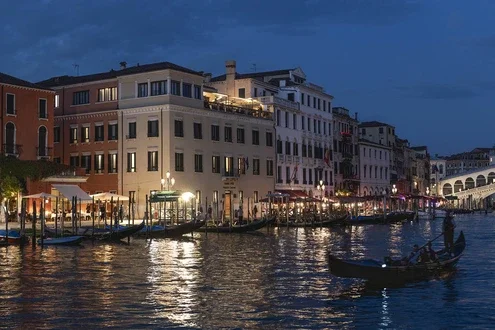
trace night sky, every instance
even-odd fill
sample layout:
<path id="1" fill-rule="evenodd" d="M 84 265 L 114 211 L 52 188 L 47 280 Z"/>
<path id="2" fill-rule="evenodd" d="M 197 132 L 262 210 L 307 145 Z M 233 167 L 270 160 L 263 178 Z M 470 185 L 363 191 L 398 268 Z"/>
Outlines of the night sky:
<path id="1" fill-rule="evenodd" d="M 248 72 L 301 67 L 311 82 L 321 85 L 335 97 L 334 106 L 345 106 L 353 112 L 358 112 L 360 120 L 377 120 L 395 125 L 397 134 L 415 145 L 428 145 L 431 154 L 448 154 L 469 150 L 475 147 L 492 147 L 495 141 L 491 136 L 495 122 L 495 20 L 495 0 L 433 0 L 385 0 L 229 1 L 225 0 L 189 1 L 58 0 L 0 1 L 0 71 L 32 81 L 37 81 L 58 75 L 75 75 L 74 63 L 78 64 L 81 75 L 119 68 L 119 61 L 127 61 L 128 65 L 168 61 L 200 71 L 211 72 L 215 75 L 224 73 L 224 62 L 228 59 L 236 59 L 239 72 Z"/>

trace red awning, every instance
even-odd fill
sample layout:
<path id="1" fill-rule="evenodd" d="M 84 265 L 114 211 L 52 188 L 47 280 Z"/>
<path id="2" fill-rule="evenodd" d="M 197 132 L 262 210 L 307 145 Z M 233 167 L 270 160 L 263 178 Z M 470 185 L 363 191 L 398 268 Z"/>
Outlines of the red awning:
<path id="1" fill-rule="evenodd" d="M 304 191 L 300 190 L 278 190 L 275 192 L 278 192 L 282 194 L 287 194 L 291 200 L 294 199 L 301 199 L 309 198 L 309 197 Z"/>

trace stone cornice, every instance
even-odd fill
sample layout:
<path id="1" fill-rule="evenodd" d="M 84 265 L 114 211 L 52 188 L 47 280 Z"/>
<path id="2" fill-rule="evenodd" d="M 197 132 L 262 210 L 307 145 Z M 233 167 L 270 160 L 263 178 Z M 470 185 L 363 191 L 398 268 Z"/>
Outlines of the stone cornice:
<path id="1" fill-rule="evenodd" d="M 0 83 L 0 85 L 8 86 L 11 87 L 26 90 L 30 90 L 48 93 L 53 94 L 57 93 L 53 90 L 49 89 L 35 88 L 23 86 L 8 84 L 4 83 Z"/>
<path id="2" fill-rule="evenodd" d="M 89 112 L 77 114 L 55 116 L 55 121 L 71 120 L 75 119 L 84 118 L 98 118 L 105 117 L 110 115 L 117 114 L 118 110 L 111 110 L 107 111 Z"/>

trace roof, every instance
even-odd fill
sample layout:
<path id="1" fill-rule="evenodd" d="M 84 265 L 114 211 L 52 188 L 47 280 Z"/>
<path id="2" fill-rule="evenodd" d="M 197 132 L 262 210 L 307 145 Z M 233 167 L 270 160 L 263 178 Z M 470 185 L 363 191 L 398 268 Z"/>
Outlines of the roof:
<path id="1" fill-rule="evenodd" d="M 245 74 L 241 74 L 236 72 L 235 77 L 235 79 L 240 79 L 255 78 L 268 76 L 272 76 L 285 75 L 291 73 L 289 72 L 295 69 L 284 69 L 282 70 L 267 71 L 261 72 L 249 73 Z M 210 82 L 226 81 L 226 74 L 224 74 L 211 78 Z"/>
<path id="2" fill-rule="evenodd" d="M 385 149 L 390 149 L 392 148 L 385 145 L 377 143 L 367 139 L 361 138 L 359 139 L 359 143 L 363 143 L 370 144 L 374 146 L 379 147 Z"/>
<path id="3" fill-rule="evenodd" d="M 168 69 L 183 72 L 200 76 L 204 76 L 202 73 L 168 62 L 161 62 L 157 63 L 154 63 L 142 65 L 138 65 L 119 70 L 112 70 L 105 72 L 82 76 L 67 76 L 69 75 L 54 77 L 37 83 L 43 86 L 52 87 L 70 85 L 102 80 L 115 79 L 120 76 L 124 76 L 129 75 Z"/>
<path id="4" fill-rule="evenodd" d="M 410 148 L 416 151 L 423 151 L 427 150 L 427 146 L 414 146 L 416 147 L 412 147 Z"/>
<path id="5" fill-rule="evenodd" d="M 375 127 L 384 126 L 394 127 L 394 126 L 384 123 L 376 121 L 371 121 L 367 122 L 361 122 L 363 123 L 359 124 L 359 128 L 371 127 Z"/>
<path id="6" fill-rule="evenodd" d="M 51 89 L 47 88 L 41 86 L 13 76 L 0 72 L 0 84 L 3 84 L 12 85 L 31 88 L 38 89 L 46 90 L 50 90 Z"/>

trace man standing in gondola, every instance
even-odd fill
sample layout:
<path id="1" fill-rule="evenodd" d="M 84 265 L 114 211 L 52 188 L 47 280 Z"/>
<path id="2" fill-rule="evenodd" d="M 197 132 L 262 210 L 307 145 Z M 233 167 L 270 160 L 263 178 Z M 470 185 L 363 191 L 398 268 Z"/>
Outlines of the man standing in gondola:
<path id="1" fill-rule="evenodd" d="M 453 217 L 450 212 L 448 212 L 445 217 L 443 222 L 444 242 L 445 247 L 446 251 L 452 253 L 454 248 L 454 234 L 455 224 L 453 218 Z"/>

